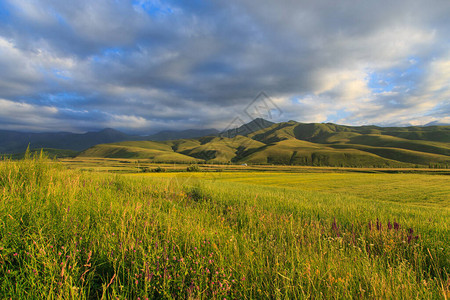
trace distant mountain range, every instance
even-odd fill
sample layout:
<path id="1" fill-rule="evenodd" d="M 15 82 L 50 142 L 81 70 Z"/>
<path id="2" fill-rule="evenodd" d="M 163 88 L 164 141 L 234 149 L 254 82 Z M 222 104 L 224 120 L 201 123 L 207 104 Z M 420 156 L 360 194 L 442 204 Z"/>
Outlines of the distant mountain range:
<path id="1" fill-rule="evenodd" d="M 31 148 L 51 148 L 83 151 L 77 156 L 90 157 L 148 159 L 155 162 L 168 162 L 191 163 L 205 162 L 212 163 L 240 163 L 360 167 L 392 167 L 435 166 L 446 167 L 450 166 L 450 126 L 385 127 L 371 126 L 346 126 L 329 123 L 301 123 L 294 121 L 275 123 L 262 119 L 256 119 L 237 128 L 220 132 L 214 129 L 199 130 L 165 131 L 149 136 L 133 136 L 111 129 L 82 134 L 66 133 L 22 133 L 7 131 L 0 131 L 0 152 L 7 153 L 22 152 L 30 142 Z M 56 157 L 59 151 L 52 151 Z M 74 152 L 61 152 L 68 154 Z"/>
<path id="2" fill-rule="evenodd" d="M 79 134 L 67 132 L 45 133 L 32 133 L 12 131 L 0 130 L 0 153 L 9 154 L 23 152 L 30 145 L 30 149 L 48 148 L 80 151 L 99 144 L 135 140 L 147 140 L 162 141 L 174 139 L 189 138 L 194 138 L 209 135 L 216 135 L 220 132 L 215 129 L 199 129 L 201 130 L 192 129 L 180 131 L 162 131 L 153 135 L 145 136 L 129 135 L 114 129 L 107 128 L 97 132 L 88 132 L 83 134 Z"/>

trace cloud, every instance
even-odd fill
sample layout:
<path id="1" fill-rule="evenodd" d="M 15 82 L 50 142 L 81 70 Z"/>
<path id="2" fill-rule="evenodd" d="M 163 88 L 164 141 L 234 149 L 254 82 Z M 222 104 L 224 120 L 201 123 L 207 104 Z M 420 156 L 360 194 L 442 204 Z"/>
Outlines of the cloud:
<path id="1" fill-rule="evenodd" d="M 177 129 L 211 127 L 222 129 L 235 117 L 239 115 L 260 91 L 264 91 L 277 101 L 284 114 L 277 121 L 292 119 L 305 122 L 339 122 L 347 124 L 368 124 L 391 125 L 422 124 L 442 119 L 449 115 L 450 86 L 449 82 L 450 32 L 450 5 L 448 1 L 401 0 L 393 1 L 290 1 L 196 1 L 120 0 L 112 1 L 10 0 L 1 5 L 0 25 L 0 98 L 19 105 L 30 105 L 49 124 L 57 124 L 71 130 L 88 130 L 113 127 L 136 133 L 147 133 L 161 129 Z M 19 115 L 1 116 L 0 124 L 25 129 L 36 128 L 20 118 Z M 52 106 L 59 112 L 51 115 L 39 109 Z M 40 126 L 49 130 L 58 126 Z"/>
<path id="2" fill-rule="evenodd" d="M 58 115 L 58 111 L 55 107 L 45 106 L 36 106 L 24 103 L 20 103 L 4 99 L 0 99 L 0 123 L 3 129 L 19 130 L 32 128 L 45 129 L 54 121 L 54 117 Z"/>

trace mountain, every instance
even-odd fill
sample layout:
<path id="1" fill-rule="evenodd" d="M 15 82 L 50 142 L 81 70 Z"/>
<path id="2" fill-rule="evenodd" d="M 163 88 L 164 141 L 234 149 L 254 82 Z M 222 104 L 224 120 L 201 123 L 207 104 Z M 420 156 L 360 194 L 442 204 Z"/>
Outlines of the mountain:
<path id="1" fill-rule="evenodd" d="M 244 136 L 245 136 L 252 133 L 269 127 L 275 124 L 275 123 L 266 120 L 261 118 L 256 118 L 250 122 L 242 125 L 240 127 L 234 128 L 224 131 L 220 133 L 220 136 L 229 138 L 233 138 L 239 135 Z"/>
<path id="2" fill-rule="evenodd" d="M 110 157 L 147 158 L 156 162 L 185 162 L 240 163 L 333 166 L 364 167 L 393 167 L 432 166 L 448 167 L 450 163 L 450 126 L 408 127 L 346 126 L 329 123 L 301 123 L 294 121 L 275 123 L 259 119 L 238 128 L 226 131 L 217 136 L 207 136 L 199 138 L 183 139 L 150 143 L 139 141 L 97 145 L 80 153 L 81 157 Z"/>
<path id="3" fill-rule="evenodd" d="M 217 129 L 187 129 L 189 130 L 175 131 L 162 131 L 152 135 L 148 136 L 145 138 L 146 140 L 159 141 L 175 140 L 180 139 L 185 139 L 196 138 L 211 135 L 216 135 L 220 133 Z"/>
<path id="4" fill-rule="evenodd" d="M 48 148 L 55 149 L 62 149 L 78 151 L 84 150 L 98 144 L 111 143 L 125 141 L 136 141 L 149 140 L 160 141 L 185 138 L 193 138 L 208 135 L 216 135 L 220 132 L 215 129 L 199 129 L 201 130 L 192 129 L 180 131 L 162 131 L 152 135 L 144 136 L 131 135 L 109 128 L 96 132 L 88 132 L 83 134 L 79 134 L 67 132 L 41 133 L 32 133 L 12 131 L 0 130 L 0 153 L 6 154 L 17 153 L 23 153 L 28 146 L 32 149 Z"/>
<path id="5" fill-rule="evenodd" d="M 425 126 L 448 126 L 450 125 L 449 122 L 445 122 L 444 120 L 440 121 L 435 121 L 427 123 Z"/>
<path id="6" fill-rule="evenodd" d="M 79 151 L 83 150 L 98 144 L 115 142 L 129 140 L 137 140 L 142 139 L 142 137 L 129 135 L 113 129 L 105 129 L 98 132 L 88 132 L 83 134 L 79 134 L 67 132 L 45 133 L 29 133 L 0 130 L 0 153 L 15 153 L 22 152 L 30 145 L 31 149 L 45 148 L 64 149 Z"/>

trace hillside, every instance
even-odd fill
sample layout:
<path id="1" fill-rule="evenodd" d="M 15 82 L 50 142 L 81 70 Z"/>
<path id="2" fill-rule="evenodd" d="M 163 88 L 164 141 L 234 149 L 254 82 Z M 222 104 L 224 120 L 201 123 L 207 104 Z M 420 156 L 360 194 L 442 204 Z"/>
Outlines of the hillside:
<path id="1" fill-rule="evenodd" d="M 293 165 L 333 166 L 354 167 L 402 167 L 425 166 L 448 167 L 450 163 L 450 126 L 408 127 L 346 126 L 328 123 L 301 123 L 294 121 L 275 123 L 256 120 L 239 128 L 225 132 L 225 135 L 157 142 L 139 141 L 98 145 L 80 153 L 81 157 L 131 158 L 148 159 L 159 162 L 185 162 L 276 164 Z"/>
<path id="2" fill-rule="evenodd" d="M 103 144 L 97 145 L 82 152 L 79 156 L 82 157 L 93 157 L 116 158 L 129 158 L 150 159 L 156 162 L 190 163 L 198 162 L 201 160 L 178 153 L 172 150 L 171 146 L 162 143 L 147 141 L 136 141 L 134 142 L 126 142 L 107 144 Z"/>

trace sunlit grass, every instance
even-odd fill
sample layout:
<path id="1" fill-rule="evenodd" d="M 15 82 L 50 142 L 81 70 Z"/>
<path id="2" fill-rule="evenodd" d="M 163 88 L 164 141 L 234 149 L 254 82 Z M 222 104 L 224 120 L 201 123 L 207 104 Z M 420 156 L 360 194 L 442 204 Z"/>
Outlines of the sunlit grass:
<path id="1" fill-rule="evenodd" d="M 4 298 L 102 298 L 138 299 L 153 298 L 251 299 L 258 298 L 443 298 L 449 294 L 450 238 L 448 200 L 439 197 L 448 194 L 446 177 L 435 177 L 439 184 L 424 175 L 379 175 L 372 177 L 350 177 L 357 174 L 267 174 L 211 173 L 162 173 L 136 176 L 93 173 L 67 169 L 38 157 L 17 162 L 7 161 L 0 162 L 0 295 Z M 418 205 L 417 191 L 422 186 L 433 205 Z M 382 189 L 390 183 L 394 188 Z"/>

